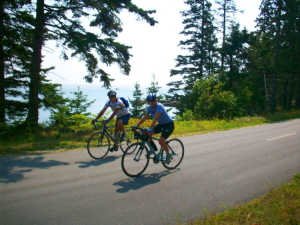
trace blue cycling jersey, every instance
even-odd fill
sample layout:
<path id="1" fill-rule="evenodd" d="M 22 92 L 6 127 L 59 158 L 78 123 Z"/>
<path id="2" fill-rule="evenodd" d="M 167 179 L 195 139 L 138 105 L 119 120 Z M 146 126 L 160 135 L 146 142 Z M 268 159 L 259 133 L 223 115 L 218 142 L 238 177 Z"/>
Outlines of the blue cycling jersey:
<path id="1" fill-rule="evenodd" d="M 160 124 L 164 124 L 168 123 L 172 121 L 172 119 L 168 114 L 164 107 L 161 103 L 157 102 L 156 106 L 155 107 L 149 106 L 147 109 L 146 113 L 150 114 L 154 119 L 156 113 L 161 113 L 160 117 L 158 119 L 158 123 Z"/>

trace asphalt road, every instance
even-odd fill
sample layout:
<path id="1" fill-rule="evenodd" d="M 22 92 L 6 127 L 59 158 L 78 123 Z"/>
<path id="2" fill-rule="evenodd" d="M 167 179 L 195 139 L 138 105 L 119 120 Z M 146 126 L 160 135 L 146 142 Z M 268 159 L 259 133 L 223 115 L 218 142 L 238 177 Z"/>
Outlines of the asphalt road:
<path id="1" fill-rule="evenodd" d="M 218 212 L 227 207 L 231 207 L 259 197 L 285 182 L 290 181 L 293 175 L 300 172 L 300 119 L 290 121 L 193 136 L 180 138 L 185 146 L 185 156 L 182 163 L 178 169 L 168 171 L 162 165 L 151 162 L 143 175 L 137 178 L 129 178 L 121 170 L 121 152 L 111 153 L 103 160 L 98 161 L 91 159 L 86 150 L 80 150 L 56 153 L 20 156 L 0 159 L 0 224 L 6 225 L 21 224 L 56 224 L 134 224 L 174 224 L 187 221 L 201 215 L 206 211 Z"/>

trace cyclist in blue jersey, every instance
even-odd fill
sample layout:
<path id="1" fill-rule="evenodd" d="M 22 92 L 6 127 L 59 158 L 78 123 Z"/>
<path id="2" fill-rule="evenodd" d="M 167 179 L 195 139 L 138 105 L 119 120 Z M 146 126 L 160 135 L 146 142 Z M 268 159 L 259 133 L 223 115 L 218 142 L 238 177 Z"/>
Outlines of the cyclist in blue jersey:
<path id="1" fill-rule="evenodd" d="M 149 115 L 151 115 L 153 119 L 151 124 L 147 131 L 148 135 L 152 136 L 153 134 L 162 133 L 159 139 L 159 143 L 166 152 L 167 154 L 166 159 L 166 163 L 170 163 L 172 156 L 169 152 L 168 146 L 165 142 L 167 138 L 171 135 L 175 127 L 172 119 L 167 112 L 162 104 L 158 102 L 158 101 L 155 94 L 149 94 L 147 97 L 147 101 L 149 105 L 147 109 L 146 113 L 140 120 L 137 124 L 136 126 L 138 126 L 148 119 Z M 150 142 L 151 146 L 155 147 L 155 145 L 152 139 Z"/>

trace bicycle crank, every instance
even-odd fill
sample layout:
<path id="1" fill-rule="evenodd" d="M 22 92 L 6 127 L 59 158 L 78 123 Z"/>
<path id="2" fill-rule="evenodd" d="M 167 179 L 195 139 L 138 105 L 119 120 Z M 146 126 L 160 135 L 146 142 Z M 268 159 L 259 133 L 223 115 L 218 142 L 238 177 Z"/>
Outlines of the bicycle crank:
<path id="1" fill-rule="evenodd" d="M 154 157 L 153 160 L 153 161 L 155 164 L 159 163 L 159 160 Z"/>

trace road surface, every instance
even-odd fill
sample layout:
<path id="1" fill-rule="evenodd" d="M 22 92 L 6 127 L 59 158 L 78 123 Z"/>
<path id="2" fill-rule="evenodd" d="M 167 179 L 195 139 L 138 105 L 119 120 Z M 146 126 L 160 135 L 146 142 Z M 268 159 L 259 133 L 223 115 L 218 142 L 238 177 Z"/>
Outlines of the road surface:
<path id="1" fill-rule="evenodd" d="M 86 150 L 81 150 L 53 153 L 12 157 L 0 159 L 0 223 L 4 225 L 23 224 L 63 224 L 108 224 L 112 225 L 123 224 L 137 225 L 146 224 L 175 224 L 179 222 L 185 222 L 202 215 L 205 211 L 216 212 L 222 211 L 224 206 L 230 207 L 247 202 L 263 195 L 271 189 L 291 180 L 293 175 L 300 172 L 300 119 L 290 121 L 186 137 L 180 138 L 185 146 L 185 156 L 182 163 L 178 169 L 168 171 L 160 164 L 155 164 L 151 161 L 145 173 L 137 178 L 129 178 L 121 170 L 121 152 L 109 153 L 105 159 L 98 161 L 91 159 Z"/>

